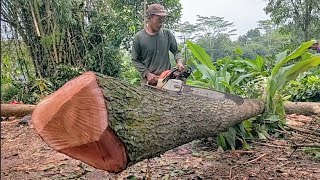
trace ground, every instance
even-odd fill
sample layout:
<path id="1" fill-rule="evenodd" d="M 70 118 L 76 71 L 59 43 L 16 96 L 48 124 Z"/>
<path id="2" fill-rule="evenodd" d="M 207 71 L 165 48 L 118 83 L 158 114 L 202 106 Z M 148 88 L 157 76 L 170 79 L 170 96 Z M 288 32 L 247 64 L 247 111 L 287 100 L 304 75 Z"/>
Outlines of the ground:
<path id="1" fill-rule="evenodd" d="M 95 179 L 193 179 L 281 179 L 320 179 L 320 163 L 314 158 L 303 151 L 300 147 L 292 154 L 293 150 L 292 146 L 294 142 L 299 143 L 313 143 L 313 139 L 320 138 L 320 136 L 310 136 L 297 131 L 278 131 L 287 135 L 282 139 L 274 137 L 264 141 L 256 140 L 251 143 L 252 148 L 249 150 L 222 151 L 217 148 L 213 139 L 199 140 L 176 148 L 167 152 L 159 157 L 143 161 L 129 167 L 124 171 L 118 174 L 114 174 L 96 169 L 79 161 L 57 152 L 48 147 L 36 133 L 31 126 L 19 124 L 20 120 L 1 121 L 1 179 Z M 311 118 L 293 115 L 288 117 L 290 119 L 301 120 L 300 126 L 306 129 L 311 129 L 320 125 L 320 118 L 316 117 Z M 313 130 L 318 134 L 320 130 Z M 310 139 L 303 142 L 305 138 Z"/>

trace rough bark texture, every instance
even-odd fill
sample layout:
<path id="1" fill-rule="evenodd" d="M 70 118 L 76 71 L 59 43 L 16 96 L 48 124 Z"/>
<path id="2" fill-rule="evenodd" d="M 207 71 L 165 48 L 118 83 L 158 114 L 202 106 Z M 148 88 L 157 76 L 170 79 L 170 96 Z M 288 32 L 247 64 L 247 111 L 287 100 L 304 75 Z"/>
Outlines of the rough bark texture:
<path id="1" fill-rule="evenodd" d="M 187 94 L 179 95 L 176 93 L 171 93 L 144 87 L 132 87 L 113 78 L 97 75 L 98 82 L 103 92 L 107 106 L 109 123 L 111 127 L 126 146 L 129 158 L 132 163 L 159 155 L 166 151 L 199 138 L 208 137 L 223 131 L 235 124 L 262 113 L 264 109 L 264 101 L 257 99 L 245 99 L 243 104 L 239 105 L 234 101 L 235 97 L 231 95 L 227 95 L 219 100 L 213 100 L 206 97 L 196 96 Z"/>
<path id="2" fill-rule="evenodd" d="M 196 139 L 212 136 L 217 133 L 225 130 L 233 125 L 262 113 L 264 109 L 264 101 L 257 99 L 243 99 L 238 96 L 218 92 L 210 94 L 210 98 L 191 94 L 180 94 L 161 91 L 153 88 L 143 87 L 134 87 L 116 79 L 91 72 L 87 72 L 72 80 L 38 104 L 32 115 L 32 122 L 36 131 L 51 148 L 87 163 L 97 168 L 113 172 L 119 172 L 129 165 L 147 158 L 155 157 L 166 151 Z"/>
<path id="3" fill-rule="evenodd" d="M 320 116 L 320 103 L 314 102 L 286 102 L 285 105 L 285 110 L 287 114 L 292 114 L 309 115 L 316 115 Z"/>
<path id="4" fill-rule="evenodd" d="M 1 104 L 1 117 L 8 117 L 12 116 L 19 117 L 23 117 L 27 115 L 32 113 L 36 106 L 35 105 L 23 104 Z"/>

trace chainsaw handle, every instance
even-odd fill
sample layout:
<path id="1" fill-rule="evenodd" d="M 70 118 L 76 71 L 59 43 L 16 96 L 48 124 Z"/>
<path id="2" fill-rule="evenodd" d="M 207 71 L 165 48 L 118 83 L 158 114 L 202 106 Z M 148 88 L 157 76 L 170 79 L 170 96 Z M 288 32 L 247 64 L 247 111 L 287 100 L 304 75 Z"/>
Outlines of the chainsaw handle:
<path id="1" fill-rule="evenodd" d="M 172 68 L 174 69 L 161 81 L 164 83 L 170 79 L 172 79 L 173 75 L 177 70 L 178 72 L 178 68 L 174 67 L 176 68 Z"/>

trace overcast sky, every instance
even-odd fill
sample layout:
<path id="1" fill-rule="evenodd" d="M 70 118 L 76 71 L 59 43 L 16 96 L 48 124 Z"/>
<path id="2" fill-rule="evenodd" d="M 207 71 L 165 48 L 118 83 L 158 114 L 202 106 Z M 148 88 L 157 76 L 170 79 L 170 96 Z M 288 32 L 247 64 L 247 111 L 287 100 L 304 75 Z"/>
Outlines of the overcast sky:
<path id="1" fill-rule="evenodd" d="M 257 21 L 269 19 L 269 16 L 265 14 L 263 9 L 266 5 L 266 2 L 263 0 L 179 0 L 183 7 L 181 22 L 189 21 L 191 23 L 195 23 L 196 19 L 197 19 L 196 15 L 207 16 L 214 16 L 223 17 L 230 22 L 234 22 L 235 27 L 237 36 L 232 38 L 233 39 L 240 35 L 245 34 L 248 30 L 253 29 L 257 27 Z"/>

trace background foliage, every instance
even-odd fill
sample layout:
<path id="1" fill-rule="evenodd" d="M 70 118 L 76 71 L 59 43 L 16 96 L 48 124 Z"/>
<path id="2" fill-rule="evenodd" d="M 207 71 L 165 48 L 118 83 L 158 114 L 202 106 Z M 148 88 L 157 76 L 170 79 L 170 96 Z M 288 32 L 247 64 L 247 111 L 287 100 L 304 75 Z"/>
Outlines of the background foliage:
<path id="1" fill-rule="evenodd" d="M 120 77 L 123 69 L 122 65 L 128 65 L 123 62 L 122 54 L 124 50 L 130 50 L 130 43 L 134 34 L 143 28 L 143 1 L 121 0 L 83 0 L 61 1 L 44 0 L 34 1 L 15 0 L 11 1 L 7 0 L 2 2 L 1 9 L 1 47 L 1 57 L 3 60 L 1 63 L 3 73 L 1 73 L 2 85 L 5 91 L 3 101 L 12 100 L 18 98 L 13 95 L 20 89 L 26 96 L 20 96 L 19 100 L 23 100 L 26 103 L 36 103 L 40 98 L 31 98 L 33 93 L 37 93 L 34 89 L 26 91 L 21 89 L 17 84 L 26 83 L 34 84 L 33 79 L 40 79 L 48 84 L 53 84 L 49 91 L 46 87 L 43 91 L 48 90 L 47 94 L 57 89 L 66 81 L 72 78 L 76 73 L 69 73 L 79 68 L 79 72 L 90 70 L 116 77 Z M 178 0 L 164 0 L 162 1 L 148 1 L 149 4 L 157 2 L 163 4 L 171 14 L 167 21 L 167 27 L 173 26 L 177 22 L 181 15 L 181 5 Z"/>
<path id="2" fill-rule="evenodd" d="M 197 21 L 193 24 L 189 22 L 180 22 L 181 12 L 182 7 L 178 0 L 149 0 L 147 4 L 156 3 L 162 3 L 168 10 L 170 15 L 166 20 L 165 27 L 173 29 L 188 65 L 194 70 L 186 83 L 196 86 L 213 89 L 252 98 L 265 98 L 267 103 L 267 112 L 260 117 L 247 120 L 242 123 L 230 128 L 226 132 L 219 134 L 217 138 L 219 145 L 225 149 L 240 146 L 248 148 L 247 140 L 254 137 L 267 138 L 274 127 L 281 126 L 284 114 L 283 107 L 284 100 L 299 101 L 320 101 L 319 55 L 309 49 L 312 39 L 320 39 L 320 2 L 315 0 L 293 1 L 268 0 L 264 11 L 271 16 L 271 20 L 262 20 L 258 22 L 258 27 L 253 29 L 235 39 L 236 31 L 234 23 L 217 16 L 197 16 Z M 57 0 L 3 0 L 1 6 L 1 99 L 2 103 L 14 100 L 34 104 L 63 85 L 68 80 L 89 70 L 124 79 L 132 84 L 139 85 L 140 78 L 136 70 L 132 65 L 130 57 L 131 40 L 135 33 L 142 29 L 144 16 L 143 12 L 144 0 L 73 0 L 69 1 Z"/>

